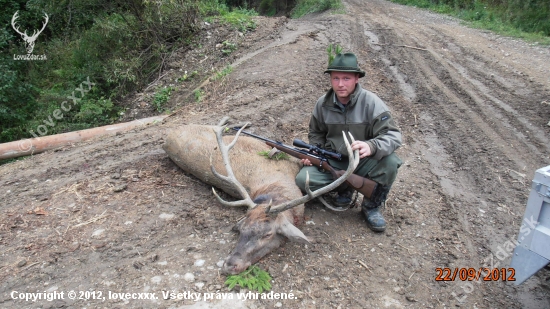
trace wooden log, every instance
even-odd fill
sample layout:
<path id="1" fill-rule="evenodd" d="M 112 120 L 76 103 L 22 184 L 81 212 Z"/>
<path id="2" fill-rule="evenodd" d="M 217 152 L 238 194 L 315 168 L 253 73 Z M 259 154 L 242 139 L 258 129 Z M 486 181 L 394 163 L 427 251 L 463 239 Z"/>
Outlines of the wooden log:
<path id="1" fill-rule="evenodd" d="M 129 122 L 110 125 L 72 132 L 27 139 L 0 144 L 0 160 L 36 154 L 59 147 L 87 140 L 95 137 L 107 135 L 113 135 L 119 132 L 127 131 L 137 127 L 152 124 L 152 123 L 161 121 L 167 116 L 155 116 Z"/>

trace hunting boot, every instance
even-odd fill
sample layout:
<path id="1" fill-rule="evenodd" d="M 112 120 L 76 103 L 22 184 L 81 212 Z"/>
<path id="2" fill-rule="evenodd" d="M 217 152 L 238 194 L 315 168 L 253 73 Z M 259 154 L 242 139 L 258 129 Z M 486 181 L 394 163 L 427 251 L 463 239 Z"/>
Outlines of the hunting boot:
<path id="1" fill-rule="evenodd" d="M 335 206 L 344 208 L 347 207 L 352 202 L 353 190 L 351 187 L 347 186 L 343 189 L 339 190 L 338 191 L 336 198 L 334 198 L 334 204 Z"/>
<path id="2" fill-rule="evenodd" d="M 376 232 L 381 232 L 385 231 L 386 227 L 386 222 L 382 214 L 382 210 L 385 205 L 385 201 L 390 190 L 390 186 L 385 186 L 378 184 L 373 194 L 370 199 L 366 199 L 366 197 L 362 203 L 362 211 L 366 218 L 367 226 L 372 230 Z"/>

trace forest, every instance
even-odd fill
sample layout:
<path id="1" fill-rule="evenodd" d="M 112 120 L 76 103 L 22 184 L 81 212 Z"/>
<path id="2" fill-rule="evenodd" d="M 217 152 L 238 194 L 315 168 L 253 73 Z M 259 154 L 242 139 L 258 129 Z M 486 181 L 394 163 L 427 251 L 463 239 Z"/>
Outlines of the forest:
<path id="1" fill-rule="evenodd" d="M 200 33 L 200 24 L 205 21 L 216 21 L 238 29 L 244 34 L 255 29 L 254 15 L 277 16 L 286 15 L 292 18 L 299 18 L 310 13 L 332 9 L 337 13 L 345 7 L 339 0 L 258 0 L 254 1 L 230 0 L 131 0 L 127 1 L 73 0 L 52 1 L 40 0 L 0 0 L 3 8 L 0 17 L 3 26 L 0 31 L 0 142 L 4 142 L 83 129 L 117 122 L 123 112 L 120 103 L 129 94 L 144 88 L 163 71 L 165 60 L 176 50 L 195 48 L 194 40 Z M 454 15 L 492 30 L 506 29 L 534 35 L 540 43 L 546 42 L 550 33 L 550 0 L 392 0 L 399 3 L 432 9 L 438 12 Z M 47 125 L 60 117 L 64 118 L 54 126 Z M 168 93 L 159 93 L 160 98 L 167 97 Z M 62 107 L 64 115 L 55 114 Z"/>

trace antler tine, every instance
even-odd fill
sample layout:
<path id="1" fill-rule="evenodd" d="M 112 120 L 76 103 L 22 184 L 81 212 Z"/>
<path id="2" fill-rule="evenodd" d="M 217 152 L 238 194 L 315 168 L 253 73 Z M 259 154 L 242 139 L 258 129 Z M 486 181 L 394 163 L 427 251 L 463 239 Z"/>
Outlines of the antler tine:
<path id="1" fill-rule="evenodd" d="M 45 13 L 44 12 L 45 18 L 46 16 L 45 21 L 41 30 L 39 31 L 42 32 L 44 30 L 49 20 L 49 16 Z"/>
<path id="2" fill-rule="evenodd" d="M 306 173 L 306 177 L 305 188 L 307 194 L 297 199 L 278 205 L 271 207 L 270 212 L 275 213 L 281 212 L 299 205 L 331 191 L 335 189 L 343 183 L 353 172 L 357 166 L 359 162 L 359 154 L 358 150 L 353 151 L 347 138 L 344 132 L 342 132 L 343 134 L 345 144 L 348 152 L 349 162 L 348 168 L 344 174 L 336 180 L 330 184 L 324 187 L 312 192 L 309 187 L 309 173 Z M 350 138 L 353 142 L 355 140 L 349 132 Z"/>
<path id="3" fill-rule="evenodd" d="M 46 26 L 49 20 L 48 14 L 44 13 L 46 17 L 41 30 L 38 31 L 36 30 L 33 31 L 33 35 L 30 37 L 34 38 L 38 37 L 38 35 L 42 33 Z"/>
<path id="4" fill-rule="evenodd" d="M 241 132 L 246 126 L 250 124 L 249 122 L 246 122 L 237 132 L 234 139 L 233 140 L 228 146 L 228 150 L 232 149 L 233 147 L 236 143 L 239 136 Z"/>
<path id="5" fill-rule="evenodd" d="M 217 172 L 214 167 L 213 163 L 212 154 L 210 157 L 211 170 L 214 175 L 219 178 L 232 184 L 239 193 L 243 199 L 243 200 L 231 202 L 228 202 L 220 198 L 213 187 L 212 189 L 215 196 L 222 205 L 229 206 L 247 206 L 250 208 L 254 208 L 256 205 L 252 200 L 243 185 L 238 181 L 234 175 L 232 168 L 230 164 L 229 156 L 228 152 L 235 144 L 237 140 L 238 136 L 240 132 L 246 125 L 246 123 L 237 134 L 231 144 L 227 145 L 223 142 L 222 132 L 226 128 L 221 126 L 214 129 L 216 136 L 218 144 L 222 157 L 227 174 L 227 176 L 222 175 Z"/>
<path id="6" fill-rule="evenodd" d="M 228 121 L 229 121 L 230 117 L 226 116 L 225 116 L 218 122 L 217 126 L 225 126 Z"/>
<path id="7" fill-rule="evenodd" d="M 26 30 L 25 33 L 20 32 L 19 28 L 16 26 L 16 22 L 15 21 L 19 18 L 18 11 L 16 11 L 12 18 L 12 20 L 11 22 L 13 27 L 15 31 L 21 35 L 25 35 L 26 37 Z"/>

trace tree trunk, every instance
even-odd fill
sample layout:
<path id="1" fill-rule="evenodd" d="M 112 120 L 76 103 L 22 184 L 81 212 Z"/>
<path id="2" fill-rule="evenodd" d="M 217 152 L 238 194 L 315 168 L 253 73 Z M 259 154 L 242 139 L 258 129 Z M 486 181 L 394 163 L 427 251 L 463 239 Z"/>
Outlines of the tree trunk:
<path id="1" fill-rule="evenodd" d="M 166 116 L 156 116 L 129 122 L 105 126 L 72 132 L 16 141 L 0 144 L 0 160 L 35 154 L 70 144 L 87 140 L 97 136 L 110 135 L 129 130 L 137 127 L 151 124 L 158 121 L 162 121 Z"/>

